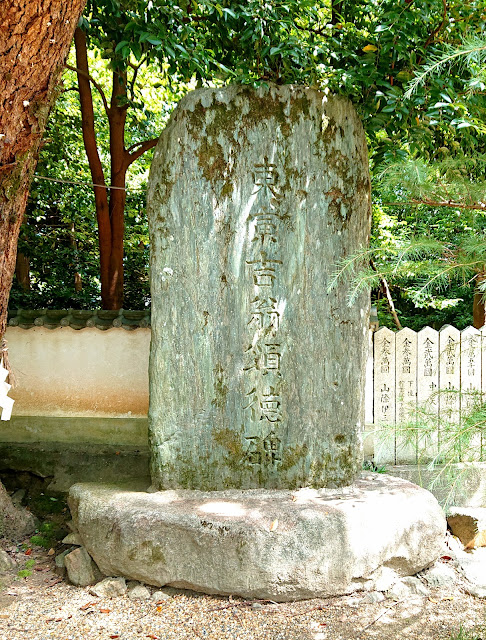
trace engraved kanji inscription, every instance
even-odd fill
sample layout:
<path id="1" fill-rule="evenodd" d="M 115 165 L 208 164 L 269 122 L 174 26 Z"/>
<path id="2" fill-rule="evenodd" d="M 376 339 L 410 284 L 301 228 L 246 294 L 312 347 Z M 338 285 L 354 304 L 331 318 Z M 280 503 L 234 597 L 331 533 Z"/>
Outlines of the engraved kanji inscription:
<path id="1" fill-rule="evenodd" d="M 278 199 L 279 195 L 276 188 L 276 170 L 277 166 L 274 164 L 269 162 L 267 157 L 265 157 L 263 162 L 259 163 L 254 166 L 253 177 L 255 188 L 254 194 L 264 190 L 270 191 L 273 196 Z"/>
<path id="2" fill-rule="evenodd" d="M 259 371 L 264 375 L 267 375 L 270 371 L 280 376 L 281 348 L 280 343 L 262 343 L 264 344 L 258 343 L 249 346 L 245 353 L 247 357 L 247 363 L 243 370 L 248 371 L 253 369 Z"/>
<path id="3" fill-rule="evenodd" d="M 275 331 L 279 329 L 280 313 L 277 308 L 277 301 L 274 297 L 256 296 L 251 302 L 251 320 L 247 323 L 257 329 L 270 329 Z"/>
<path id="4" fill-rule="evenodd" d="M 455 360 L 455 349 L 456 341 L 450 335 L 447 340 L 447 344 L 445 349 L 446 355 L 446 374 L 454 374 Z"/>
<path id="5" fill-rule="evenodd" d="M 391 342 L 385 337 L 382 344 L 381 373 L 389 373 L 390 371 Z"/>
<path id="6" fill-rule="evenodd" d="M 253 284 L 259 287 L 271 287 L 276 277 L 276 265 L 282 264 L 281 260 L 270 258 L 265 251 L 261 251 L 257 260 L 247 260 L 246 263 L 253 266 Z"/>
<path id="7" fill-rule="evenodd" d="M 247 452 L 248 458 L 248 462 L 253 465 L 271 464 L 275 464 L 281 461 L 281 441 L 273 430 L 264 438 L 260 436 L 247 436 L 246 439 L 248 441 L 249 445 Z"/>
<path id="8" fill-rule="evenodd" d="M 428 336 L 424 342 L 424 376 L 433 376 L 433 349 L 434 343 Z"/>
<path id="9" fill-rule="evenodd" d="M 412 353 L 411 349 L 412 343 L 407 337 L 403 343 L 403 348 L 402 371 L 404 373 L 411 373 L 411 359 Z"/>

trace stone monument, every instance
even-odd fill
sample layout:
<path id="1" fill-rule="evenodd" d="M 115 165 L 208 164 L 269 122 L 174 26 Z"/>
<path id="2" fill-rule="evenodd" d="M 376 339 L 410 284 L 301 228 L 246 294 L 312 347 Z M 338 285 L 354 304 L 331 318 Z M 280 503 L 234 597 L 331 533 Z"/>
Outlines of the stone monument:
<path id="1" fill-rule="evenodd" d="M 153 484 L 159 489 L 187 488 L 204 490 L 342 486 L 352 483 L 361 467 L 360 431 L 362 427 L 364 370 L 368 340 L 368 300 L 365 294 L 350 308 L 347 303 L 345 286 L 328 293 L 329 279 L 340 259 L 367 245 L 370 221 L 370 185 L 364 132 L 351 103 L 305 87 L 286 86 L 256 89 L 234 86 L 221 89 L 205 89 L 192 92 L 181 101 L 157 145 L 151 171 L 148 202 L 151 235 L 152 339 L 150 371 L 150 429 Z"/>
<path id="2" fill-rule="evenodd" d="M 349 308 L 344 287 L 328 293 L 329 278 L 340 259 L 367 245 L 370 203 L 367 155 L 361 126 L 350 103 L 310 89 L 286 86 L 255 90 L 245 87 L 199 90 L 187 95 L 176 109 L 157 146 L 150 176 L 148 203 L 151 235 L 152 341 L 150 368 L 150 441 L 152 452 L 152 491 L 128 491 L 122 487 L 81 484 L 71 487 L 69 504 L 81 543 L 105 575 L 121 575 L 151 584 L 282 601 L 374 589 L 385 591 L 400 577 L 420 571 L 442 553 L 446 523 L 435 497 L 411 483 L 378 473 L 357 478 L 361 465 L 360 429 L 363 412 L 363 382 L 368 343 L 368 301 L 365 295 Z"/>

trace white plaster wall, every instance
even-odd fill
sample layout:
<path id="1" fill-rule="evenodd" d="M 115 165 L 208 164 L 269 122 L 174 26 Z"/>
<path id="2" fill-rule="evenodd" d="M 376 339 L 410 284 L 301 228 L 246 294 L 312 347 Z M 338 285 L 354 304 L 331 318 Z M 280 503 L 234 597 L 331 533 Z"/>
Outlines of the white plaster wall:
<path id="1" fill-rule="evenodd" d="M 62 327 L 51 330 L 43 327 L 35 327 L 28 330 L 10 326 L 6 333 L 9 350 L 10 363 L 16 379 L 16 384 L 9 394 L 15 401 L 13 416 L 28 416 L 130 418 L 146 417 L 148 408 L 148 363 L 151 332 L 149 328 L 130 331 L 120 328 L 114 328 L 104 331 L 94 328 L 75 330 L 69 327 Z"/>

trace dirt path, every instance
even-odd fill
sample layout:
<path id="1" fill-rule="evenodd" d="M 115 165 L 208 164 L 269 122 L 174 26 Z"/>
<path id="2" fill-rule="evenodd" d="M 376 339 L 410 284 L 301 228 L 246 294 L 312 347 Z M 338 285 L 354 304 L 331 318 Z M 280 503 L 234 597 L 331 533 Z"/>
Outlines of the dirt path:
<path id="1" fill-rule="evenodd" d="M 24 550 L 11 546 L 6 549 L 18 562 L 16 569 L 3 575 L 0 596 L 0 640 L 106 640 L 110 639 L 133 640 L 146 638 L 165 640 L 181 639 L 230 640 L 328 640 L 368 639 L 393 640 L 405 638 L 447 640 L 462 626 L 467 629 L 476 628 L 485 622 L 485 601 L 465 594 L 465 580 L 458 574 L 454 587 L 430 589 L 430 595 L 370 603 L 362 601 L 374 597 L 363 593 L 337 598 L 311 600 L 294 603 L 276 604 L 260 601 L 246 601 L 236 598 L 209 596 L 168 588 L 162 589 L 168 597 L 155 600 L 131 600 L 126 594 L 109 600 L 91 595 L 88 588 L 74 587 L 55 574 L 54 556 L 41 549 Z M 17 577 L 27 563 L 32 574 L 25 577 Z"/>

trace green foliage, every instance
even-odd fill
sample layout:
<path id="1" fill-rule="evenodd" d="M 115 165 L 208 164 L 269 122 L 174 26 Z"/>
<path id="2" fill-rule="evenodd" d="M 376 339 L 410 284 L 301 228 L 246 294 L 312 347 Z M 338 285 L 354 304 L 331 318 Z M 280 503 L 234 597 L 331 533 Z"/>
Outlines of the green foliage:
<path id="1" fill-rule="evenodd" d="M 35 546 L 39 546 L 48 549 L 51 547 L 50 542 L 46 537 L 39 535 L 35 535 L 30 538 L 31 544 Z"/>
<path id="2" fill-rule="evenodd" d="M 442 390 L 432 395 L 426 403 L 417 409 L 410 408 L 411 415 L 408 421 L 397 425 L 385 425 L 375 432 L 375 436 L 385 442 L 392 438 L 396 438 L 398 448 L 417 450 L 417 460 L 419 471 L 425 468 L 430 474 L 431 479 L 427 486 L 429 490 L 440 489 L 445 496 L 445 506 L 452 504 L 468 478 L 469 468 L 468 463 L 484 461 L 486 454 L 486 404 L 482 403 L 480 392 L 462 392 L 455 390 L 448 391 Z M 439 426 L 435 408 L 440 401 L 441 417 Z M 459 401 L 461 405 L 460 419 L 455 408 L 459 406 Z"/>
<path id="3" fill-rule="evenodd" d="M 32 571 L 31 571 L 27 569 L 22 569 L 24 570 L 19 570 L 17 573 L 17 577 L 20 578 L 26 578 L 32 575 Z"/>
<path id="4" fill-rule="evenodd" d="M 145 60 L 158 64 L 160 69 L 170 77 L 182 81 L 236 80 L 245 83 L 261 82 L 269 79 L 282 82 L 310 80 L 315 73 L 315 35 L 307 29 L 308 24 L 318 28 L 330 18 L 330 9 L 322 8 L 309 0 L 281 0 L 276 3 L 263 3 L 259 0 L 250 0 L 246 3 L 230 2 L 217 3 L 206 0 L 180 3 L 164 3 L 147 0 L 90 0 L 85 11 L 82 26 L 101 49 L 114 68 L 125 70 L 133 60 L 137 62 Z"/>
<path id="5" fill-rule="evenodd" d="M 45 521 L 40 526 L 36 534 L 30 537 L 30 543 L 34 546 L 39 546 L 48 549 L 56 545 L 57 542 L 65 536 L 65 528 L 55 521 Z"/>
<path id="6" fill-rule="evenodd" d="M 486 634 L 486 627 L 480 626 L 473 629 L 469 629 L 467 630 L 462 627 L 459 628 L 457 632 L 455 632 L 450 636 L 450 640 L 483 640 Z"/>
<path id="7" fill-rule="evenodd" d="M 113 69 L 128 72 L 127 147 L 158 134 L 178 98 L 191 87 L 232 82 L 254 84 L 298 82 L 345 95 L 353 100 L 361 115 L 369 143 L 374 187 L 374 227 L 371 253 L 353 257 L 339 267 L 354 279 L 350 298 L 369 285 L 380 298 L 383 278 L 389 279 L 401 321 L 418 329 L 421 322 L 439 325 L 452 320 L 459 327 L 469 323 L 476 262 L 483 259 L 484 212 L 406 205 L 402 203 L 442 201 L 468 206 L 484 202 L 486 164 L 484 82 L 484 42 L 481 35 L 486 9 L 486 0 L 450 0 L 445 14 L 442 0 L 415 2 L 393 0 L 333 3 L 314 4 L 308 0 L 281 0 L 276 3 L 197 0 L 176 4 L 147 0 L 89 0 L 82 22 L 90 43 L 92 75 L 107 94 Z M 16 283 L 12 291 L 12 307 L 99 307 L 98 254 L 92 189 L 36 180 L 29 205 L 28 218 L 19 247 L 31 261 L 31 291 L 23 291 Z M 149 304 L 148 273 L 148 237 L 143 195 L 151 156 L 147 153 L 130 170 L 126 213 L 125 308 L 140 308 Z M 91 183 L 82 145 L 79 110 L 73 91 L 62 94 L 50 119 L 48 141 L 42 153 L 38 172 L 44 176 Z M 109 165 L 108 133 L 102 101 L 94 91 L 97 134 L 105 167 Z M 64 85 L 70 89 L 75 77 L 68 71 Z M 76 272 L 84 285 L 79 292 L 74 287 Z M 379 300 L 380 321 L 389 323 Z M 375 268 L 365 266 L 371 256 Z"/>

